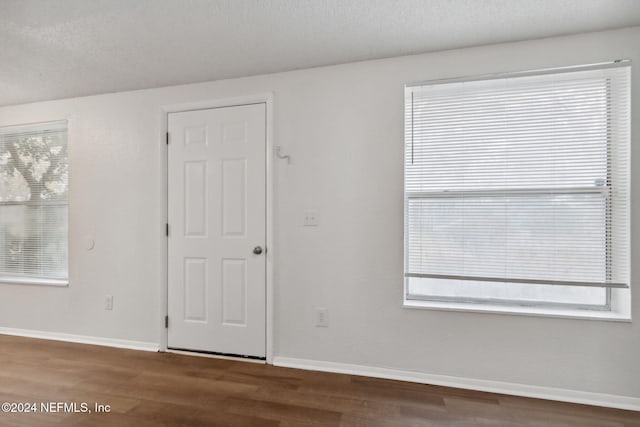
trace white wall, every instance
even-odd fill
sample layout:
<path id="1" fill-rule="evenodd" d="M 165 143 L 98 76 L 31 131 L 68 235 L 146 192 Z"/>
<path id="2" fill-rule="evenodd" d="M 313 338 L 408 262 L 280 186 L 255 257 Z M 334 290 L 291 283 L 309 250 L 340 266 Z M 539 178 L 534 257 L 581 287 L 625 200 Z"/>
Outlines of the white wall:
<path id="1" fill-rule="evenodd" d="M 0 126 L 68 118 L 70 123 L 70 286 L 64 289 L 30 286 L 0 285 L 0 327 L 41 330 L 160 343 L 162 245 L 163 238 L 161 105 L 239 96 L 273 91 L 275 96 L 275 143 L 293 157 L 293 163 L 276 162 L 276 320 L 275 353 L 279 356 L 410 370 L 438 374 L 640 397 L 640 327 L 637 322 L 625 323 L 407 309 L 402 307 L 403 239 L 403 84 L 424 80 L 601 62 L 628 57 L 640 65 L 640 28 L 474 48 L 216 82 L 0 108 Z M 632 256 L 639 251 L 640 229 L 635 222 L 640 211 L 640 170 L 632 169 Z M 640 134 L 640 73 L 633 71 L 633 135 Z M 316 328 L 313 324 L 313 305 L 329 308 L 330 328 Z M 320 227 L 302 228 L 302 211 L 318 209 Z M 114 294 L 114 312 L 103 311 L 104 294 Z M 84 241 L 87 235 L 96 237 L 95 251 L 86 251 Z M 633 298 L 633 315 L 640 317 L 640 298 Z M 640 162 L 640 150 L 633 150 L 632 165 Z M 639 266 L 634 262 L 632 278 L 640 277 Z"/>

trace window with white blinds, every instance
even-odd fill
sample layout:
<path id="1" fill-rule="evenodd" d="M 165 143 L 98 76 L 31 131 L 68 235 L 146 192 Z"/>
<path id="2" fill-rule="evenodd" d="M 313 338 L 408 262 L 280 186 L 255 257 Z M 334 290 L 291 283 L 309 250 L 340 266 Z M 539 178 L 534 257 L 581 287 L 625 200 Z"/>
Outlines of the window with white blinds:
<path id="1" fill-rule="evenodd" d="M 405 263 L 406 296 L 407 300 L 422 300 L 566 307 L 607 310 L 611 307 L 612 290 L 629 288 L 629 204 L 630 66 L 625 62 L 471 80 L 407 86 L 405 94 Z"/>
<path id="2" fill-rule="evenodd" d="M 11 283 L 27 283 L 65 285 L 68 279 L 68 213 L 67 190 L 68 186 L 67 157 L 67 121 L 61 121 L 19 126 L 0 127 L 0 282 Z"/>

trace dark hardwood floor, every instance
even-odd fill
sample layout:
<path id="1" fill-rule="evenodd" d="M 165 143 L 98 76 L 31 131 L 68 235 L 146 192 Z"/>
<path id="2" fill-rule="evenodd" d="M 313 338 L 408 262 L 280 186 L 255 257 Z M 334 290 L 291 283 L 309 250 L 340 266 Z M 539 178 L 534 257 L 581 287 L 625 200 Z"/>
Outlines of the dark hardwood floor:
<path id="1" fill-rule="evenodd" d="M 0 402 L 35 403 L 38 411 L 30 413 L 0 413 L 0 426 L 161 426 L 165 425 L 202 426 L 448 426 L 498 426 L 629 427 L 640 427 L 640 412 L 626 411 L 386 380 L 283 368 L 260 364 L 165 353 L 153 353 L 0 335 Z M 95 403 L 110 406 L 110 412 L 95 413 Z M 66 412 L 57 402 L 67 403 L 67 409 L 79 412 Z M 83 413 L 82 403 L 86 403 L 91 413 Z M 43 406 L 60 412 L 43 412 Z"/>

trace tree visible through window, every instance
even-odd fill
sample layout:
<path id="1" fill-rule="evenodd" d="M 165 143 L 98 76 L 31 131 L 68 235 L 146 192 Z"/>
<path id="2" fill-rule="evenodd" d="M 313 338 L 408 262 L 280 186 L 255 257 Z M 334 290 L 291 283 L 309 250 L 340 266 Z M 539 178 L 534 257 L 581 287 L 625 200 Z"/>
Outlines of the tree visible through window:
<path id="1" fill-rule="evenodd" d="M 68 236 L 67 203 L 68 177 L 67 134 L 66 121 L 0 128 L 0 281 L 20 283 L 40 283 L 63 284 L 67 279 Z"/>

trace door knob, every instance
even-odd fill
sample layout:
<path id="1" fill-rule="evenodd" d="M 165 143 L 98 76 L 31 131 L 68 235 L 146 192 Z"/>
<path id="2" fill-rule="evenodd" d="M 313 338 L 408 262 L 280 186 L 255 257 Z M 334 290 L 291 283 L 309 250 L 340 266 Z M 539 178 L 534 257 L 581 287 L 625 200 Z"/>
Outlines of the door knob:
<path id="1" fill-rule="evenodd" d="M 262 247 L 258 246 L 256 246 L 255 248 L 254 246 L 253 253 L 257 255 L 258 255 L 262 254 L 263 250 Z"/>

